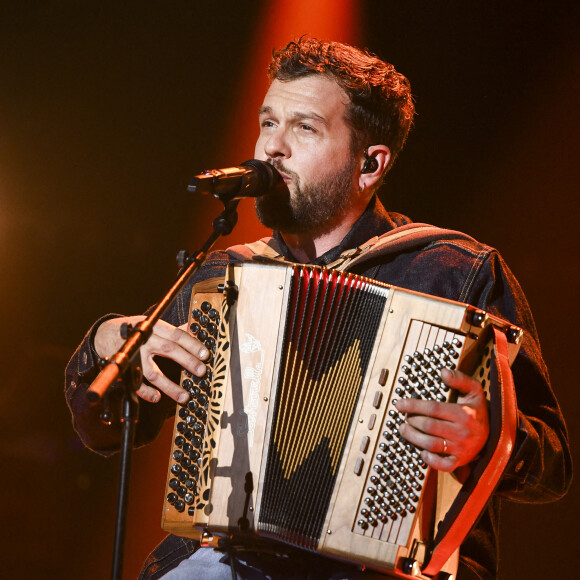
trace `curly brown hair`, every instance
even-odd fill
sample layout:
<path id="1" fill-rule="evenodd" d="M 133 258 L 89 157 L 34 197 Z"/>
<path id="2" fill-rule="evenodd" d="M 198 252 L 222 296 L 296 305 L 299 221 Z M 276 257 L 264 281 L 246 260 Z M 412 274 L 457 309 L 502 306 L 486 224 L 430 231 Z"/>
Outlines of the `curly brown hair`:
<path id="1" fill-rule="evenodd" d="M 272 61 L 268 68 L 268 76 L 270 80 L 288 81 L 314 74 L 321 74 L 332 78 L 346 93 L 351 101 L 346 117 L 352 128 L 351 148 L 354 153 L 361 152 L 364 147 L 374 144 L 383 144 L 389 147 L 391 154 L 389 169 L 403 147 L 412 124 L 414 113 L 414 105 L 409 81 L 405 76 L 396 71 L 393 65 L 383 61 L 371 53 L 342 43 L 321 41 L 320 39 L 303 37 L 290 43 L 284 48 L 274 51 Z"/>

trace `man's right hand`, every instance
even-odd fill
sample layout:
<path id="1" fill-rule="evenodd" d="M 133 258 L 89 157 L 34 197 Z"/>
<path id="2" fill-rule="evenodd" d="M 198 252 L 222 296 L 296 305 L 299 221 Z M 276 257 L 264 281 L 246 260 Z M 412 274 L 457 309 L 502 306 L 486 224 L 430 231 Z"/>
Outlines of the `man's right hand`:
<path id="1" fill-rule="evenodd" d="M 160 391 L 182 404 L 188 401 L 189 395 L 183 388 L 173 382 L 163 374 L 154 360 L 154 356 L 161 356 L 173 360 L 187 370 L 197 376 L 202 377 L 207 370 L 203 361 L 209 357 L 208 348 L 186 331 L 186 325 L 175 327 L 163 321 L 158 321 L 154 327 L 150 338 L 140 351 L 144 378 L 157 388 L 142 384 L 136 394 L 143 399 L 150 402 L 158 402 L 161 398 Z M 95 349 L 100 357 L 109 357 L 115 354 L 121 347 L 124 341 L 121 336 L 121 327 L 123 323 L 135 325 L 143 320 L 145 316 L 133 316 L 110 319 L 102 323 L 97 330 L 94 341 Z"/>

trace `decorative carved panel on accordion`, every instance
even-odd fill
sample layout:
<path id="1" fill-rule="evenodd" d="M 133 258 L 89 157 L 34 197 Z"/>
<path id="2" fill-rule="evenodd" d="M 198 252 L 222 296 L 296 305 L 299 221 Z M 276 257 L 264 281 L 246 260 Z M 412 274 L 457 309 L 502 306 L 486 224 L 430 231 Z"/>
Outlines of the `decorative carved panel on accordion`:
<path id="1" fill-rule="evenodd" d="M 494 486 L 511 450 L 512 441 L 505 437 L 508 407 L 496 368 L 497 333 L 507 338 L 507 358 L 511 364 L 517 353 L 522 333 L 518 328 L 467 305 L 396 288 L 347 273 L 315 267 L 250 264 L 229 266 L 224 277 L 197 284 L 192 295 L 190 331 L 213 351 L 204 379 L 182 373 L 182 386 L 191 393 L 189 404 L 177 409 L 162 522 L 165 530 L 215 546 L 226 540 L 251 546 L 263 541 L 274 541 L 369 566 L 394 576 L 430 578 L 439 572 L 454 573 L 457 548 L 494 489 L 485 483 L 488 473 L 494 473 Z M 405 419 L 396 410 L 396 400 L 405 396 L 453 402 L 455 393 L 440 381 L 442 367 L 458 368 L 477 377 L 489 395 L 492 423 L 489 443 L 470 477 L 460 483 L 455 475 L 434 471 L 422 461 L 418 451 L 400 436 L 397 426 Z"/>

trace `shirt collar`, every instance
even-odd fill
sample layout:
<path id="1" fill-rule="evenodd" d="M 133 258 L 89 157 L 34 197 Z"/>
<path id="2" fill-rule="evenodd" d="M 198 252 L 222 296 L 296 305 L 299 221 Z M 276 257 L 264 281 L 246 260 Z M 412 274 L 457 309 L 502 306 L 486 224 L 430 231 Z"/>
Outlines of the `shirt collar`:
<path id="1" fill-rule="evenodd" d="M 399 226 L 408 223 L 412 223 L 410 219 L 400 214 L 387 212 L 375 194 L 371 199 L 365 210 L 348 233 L 343 239 L 340 244 L 329 250 L 319 257 L 312 261 L 312 264 L 324 266 L 334 262 L 340 255 L 343 251 L 360 246 L 375 236 L 379 236 Z M 279 232 L 274 231 L 273 236 L 280 245 L 283 256 L 291 260 L 295 261 L 290 250 Z"/>

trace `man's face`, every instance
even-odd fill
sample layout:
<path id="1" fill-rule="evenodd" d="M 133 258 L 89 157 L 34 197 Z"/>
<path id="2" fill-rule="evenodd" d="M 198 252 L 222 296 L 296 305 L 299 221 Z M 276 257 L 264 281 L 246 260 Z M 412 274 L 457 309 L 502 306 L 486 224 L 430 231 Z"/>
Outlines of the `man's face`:
<path id="1" fill-rule="evenodd" d="M 335 81 L 320 75 L 312 75 L 284 83 L 274 79 L 267 93 L 260 111 L 260 135 L 256 143 L 255 158 L 270 162 L 280 171 L 290 191 L 290 199 L 267 195 L 256 200 L 256 211 L 263 224 L 286 233 L 294 234 L 307 232 L 322 233 L 332 229 L 345 214 L 358 187 L 355 175 L 357 162 L 350 149 L 351 129 L 346 120 L 348 97 Z"/>

